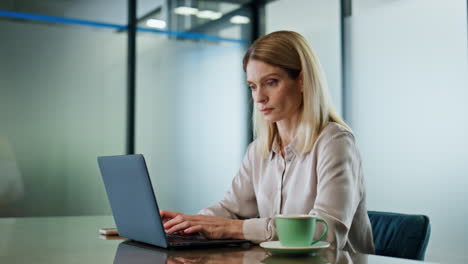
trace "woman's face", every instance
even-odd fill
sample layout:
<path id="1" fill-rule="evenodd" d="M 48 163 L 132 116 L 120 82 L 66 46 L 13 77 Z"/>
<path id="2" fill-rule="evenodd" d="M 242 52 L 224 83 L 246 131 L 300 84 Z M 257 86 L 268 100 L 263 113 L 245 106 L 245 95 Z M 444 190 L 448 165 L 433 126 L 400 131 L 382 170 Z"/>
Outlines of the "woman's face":
<path id="1" fill-rule="evenodd" d="M 300 77 L 295 80 L 291 79 L 286 71 L 278 67 L 256 60 L 250 60 L 247 65 L 246 69 L 247 79 L 247 83 L 251 90 L 252 96 L 258 110 L 262 113 L 264 118 L 271 122 L 276 122 L 291 118 L 299 113 L 302 101 L 302 82 Z"/>

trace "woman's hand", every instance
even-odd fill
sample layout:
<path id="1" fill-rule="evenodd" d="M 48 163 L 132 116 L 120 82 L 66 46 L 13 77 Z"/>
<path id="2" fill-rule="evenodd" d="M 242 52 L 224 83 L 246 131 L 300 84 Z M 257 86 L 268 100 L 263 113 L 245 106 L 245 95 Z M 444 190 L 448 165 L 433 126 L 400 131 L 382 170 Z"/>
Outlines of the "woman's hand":
<path id="1" fill-rule="evenodd" d="M 244 239 L 242 230 L 243 222 L 242 220 L 229 219 L 211 216 L 199 215 L 187 215 L 176 212 L 165 211 L 161 211 L 161 218 L 163 219 L 164 227 L 167 233 L 172 233 L 177 232 L 183 234 L 187 234 L 200 233 L 204 236 L 210 239 Z"/>
<path id="2" fill-rule="evenodd" d="M 182 215 L 182 213 L 170 211 L 162 210 L 160 210 L 160 216 L 162 220 L 163 224 L 170 220 L 179 215 Z"/>

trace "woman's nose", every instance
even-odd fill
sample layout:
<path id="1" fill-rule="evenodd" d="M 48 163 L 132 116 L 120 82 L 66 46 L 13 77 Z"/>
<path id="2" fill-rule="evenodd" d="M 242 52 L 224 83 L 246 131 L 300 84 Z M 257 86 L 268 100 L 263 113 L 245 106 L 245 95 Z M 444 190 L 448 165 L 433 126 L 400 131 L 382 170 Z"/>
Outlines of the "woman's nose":
<path id="1" fill-rule="evenodd" d="M 266 95 L 263 91 L 262 89 L 258 89 L 256 92 L 255 97 L 256 98 L 254 98 L 257 103 L 266 103 L 268 101 L 268 97 Z"/>

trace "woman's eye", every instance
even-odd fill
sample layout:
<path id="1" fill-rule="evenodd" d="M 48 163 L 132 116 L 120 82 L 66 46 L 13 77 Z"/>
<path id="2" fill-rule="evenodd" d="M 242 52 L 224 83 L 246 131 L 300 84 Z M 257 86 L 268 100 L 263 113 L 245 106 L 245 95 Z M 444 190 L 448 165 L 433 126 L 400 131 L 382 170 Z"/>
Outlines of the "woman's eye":
<path id="1" fill-rule="evenodd" d="M 269 80 L 271 81 L 267 81 L 266 83 L 268 86 L 272 86 L 276 85 L 277 81 L 278 80 Z"/>
<path id="2" fill-rule="evenodd" d="M 256 89 L 256 86 L 252 85 L 248 85 L 248 88 L 253 91 Z"/>

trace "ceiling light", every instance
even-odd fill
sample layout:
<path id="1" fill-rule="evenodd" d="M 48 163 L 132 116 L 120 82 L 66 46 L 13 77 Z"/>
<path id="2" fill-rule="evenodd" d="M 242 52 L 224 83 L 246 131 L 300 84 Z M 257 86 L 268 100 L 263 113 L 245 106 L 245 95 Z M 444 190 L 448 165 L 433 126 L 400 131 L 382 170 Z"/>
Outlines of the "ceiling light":
<path id="1" fill-rule="evenodd" d="M 219 19 L 222 15 L 222 13 L 209 10 L 202 10 L 204 11 L 200 11 L 197 13 L 197 17 L 201 18 L 214 20 Z"/>
<path id="2" fill-rule="evenodd" d="M 163 29 L 166 28 L 166 22 L 162 20 L 154 19 L 149 19 L 146 21 L 146 25 L 153 28 Z"/>
<path id="3" fill-rule="evenodd" d="M 236 15 L 232 17 L 231 16 L 230 22 L 234 24 L 247 24 L 251 21 L 250 20 L 249 18 L 245 16 Z"/>
<path id="4" fill-rule="evenodd" d="M 180 15 L 196 15 L 198 13 L 198 9 L 197 8 L 181 6 L 174 9 L 174 13 Z"/>

